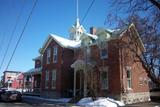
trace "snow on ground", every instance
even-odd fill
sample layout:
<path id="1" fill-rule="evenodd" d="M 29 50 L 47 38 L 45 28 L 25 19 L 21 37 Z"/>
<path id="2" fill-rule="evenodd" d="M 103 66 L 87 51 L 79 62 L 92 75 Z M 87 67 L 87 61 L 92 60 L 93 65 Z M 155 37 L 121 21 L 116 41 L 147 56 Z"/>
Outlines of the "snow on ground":
<path id="1" fill-rule="evenodd" d="M 110 98 L 106 98 L 102 97 L 97 98 L 97 100 L 93 101 L 91 97 L 87 97 L 89 98 L 84 98 L 80 100 L 80 101 L 76 104 L 80 106 L 91 107 L 113 107 L 124 106 L 125 104 L 121 102 Z"/>

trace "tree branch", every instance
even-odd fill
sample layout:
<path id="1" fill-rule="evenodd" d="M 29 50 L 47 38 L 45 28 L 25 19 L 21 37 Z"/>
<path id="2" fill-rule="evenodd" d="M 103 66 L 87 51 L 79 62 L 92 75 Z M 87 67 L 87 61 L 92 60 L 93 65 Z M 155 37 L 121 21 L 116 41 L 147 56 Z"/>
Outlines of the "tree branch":
<path id="1" fill-rule="evenodd" d="M 150 2 L 154 5 L 160 10 L 160 3 L 155 0 L 149 0 L 149 2 Z"/>

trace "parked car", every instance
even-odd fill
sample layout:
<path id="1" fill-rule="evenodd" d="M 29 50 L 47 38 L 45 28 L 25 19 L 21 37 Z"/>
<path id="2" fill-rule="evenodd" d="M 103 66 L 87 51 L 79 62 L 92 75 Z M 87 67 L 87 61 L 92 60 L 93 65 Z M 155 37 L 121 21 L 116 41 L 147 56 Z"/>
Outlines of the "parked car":
<path id="1" fill-rule="evenodd" d="M 0 91 L 0 102 L 1 100 L 1 95 L 4 94 L 7 89 L 3 88 L 1 88 Z"/>
<path id="2" fill-rule="evenodd" d="M 18 91 L 12 90 L 9 90 L 5 91 L 5 92 L 1 94 L 1 100 L 4 101 L 22 101 L 22 94 Z"/>

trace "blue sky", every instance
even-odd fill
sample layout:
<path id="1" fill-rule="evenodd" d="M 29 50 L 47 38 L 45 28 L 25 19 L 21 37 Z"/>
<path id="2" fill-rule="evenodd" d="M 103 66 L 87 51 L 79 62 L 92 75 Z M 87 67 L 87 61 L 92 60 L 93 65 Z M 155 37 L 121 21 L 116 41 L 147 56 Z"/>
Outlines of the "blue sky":
<path id="1" fill-rule="evenodd" d="M 35 9 L 33 14 L 25 31 L 22 39 L 15 53 L 11 63 L 8 69 L 9 70 L 26 71 L 34 67 L 34 62 L 31 60 L 40 54 L 38 52 L 40 46 L 41 48 L 48 35 L 50 33 L 56 34 L 63 37 L 68 38 L 69 36 L 69 30 L 71 26 L 75 23 L 76 15 L 76 0 L 38 0 L 38 2 Z M 0 64 L 7 46 L 7 44 L 16 21 L 17 16 L 22 10 L 22 13 L 16 30 L 14 34 L 14 38 L 10 44 L 10 47 L 8 53 L 1 70 L 0 71 L 0 75 L 4 71 L 15 46 L 16 42 L 22 31 L 22 29 L 25 23 L 33 5 L 33 0 L 0 0 L 0 46 L 1 44 L 0 53 Z M 108 10 L 109 6 L 108 5 L 107 0 L 95 0 L 95 2 L 83 23 L 84 28 L 89 32 L 89 28 L 92 26 L 99 27 L 107 27 L 104 24 Z M 79 17 L 81 21 L 83 17 L 92 0 L 79 0 Z M 23 6 L 23 11 L 22 9 Z"/>

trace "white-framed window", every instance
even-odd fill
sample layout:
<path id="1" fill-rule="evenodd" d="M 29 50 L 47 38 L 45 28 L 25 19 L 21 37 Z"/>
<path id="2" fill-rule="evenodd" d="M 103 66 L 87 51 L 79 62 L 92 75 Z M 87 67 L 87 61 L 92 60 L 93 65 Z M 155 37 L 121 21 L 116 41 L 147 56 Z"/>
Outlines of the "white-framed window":
<path id="1" fill-rule="evenodd" d="M 57 63 L 58 57 L 58 47 L 56 46 L 54 46 L 53 53 L 53 63 Z"/>
<path id="2" fill-rule="evenodd" d="M 56 87 L 56 70 L 52 70 L 52 89 L 55 89 Z"/>
<path id="3" fill-rule="evenodd" d="M 107 45 L 106 41 L 102 42 L 100 44 L 100 57 L 101 59 L 105 59 L 108 58 L 108 43 Z"/>
<path id="4" fill-rule="evenodd" d="M 45 77 L 45 88 L 48 88 L 49 82 L 49 71 L 47 69 Z"/>
<path id="5" fill-rule="evenodd" d="M 47 49 L 47 64 L 50 64 L 51 58 L 51 49 L 49 49 L 51 48 Z"/>
<path id="6" fill-rule="evenodd" d="M 126 73 L 127 81 L 127 88 L 130 89 L 132 88 L 132 74 L 131 69 L 127 69 Z"/>
<path id="7" fill-rule="evenodd" d="M 101 89 L 108 89 L 108 67 L 102 67 L 100 70 L 100 79 L 101 85 Z"/>

